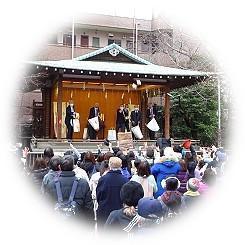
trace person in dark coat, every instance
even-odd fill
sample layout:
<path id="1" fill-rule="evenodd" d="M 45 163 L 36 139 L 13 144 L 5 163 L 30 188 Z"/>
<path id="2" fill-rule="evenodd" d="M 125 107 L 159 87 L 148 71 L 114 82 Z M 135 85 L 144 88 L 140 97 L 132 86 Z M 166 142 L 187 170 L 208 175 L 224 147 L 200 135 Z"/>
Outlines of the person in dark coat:
<path id="1" fill-rule="evenodd" d="M 83 160 L 79 165 L 79 167 L 85 170 L 87 174 L 89 179 L 91 178 L 92 174 L 95 174 L 93 173 L 97 172 L 96 165 L 95 157 L 93 153 L 90 151 L 89 151 L 85 153 Z"/>
<path id="2" fill-rule="evenodd" d="M 66 109 L 65 123 L 67 128 L 67 139 L 70 140 L 72 139 L 73 135 L 74 127 L 73 123 L 73 119 L 75 119 L 75 111 L 74 104 L 72 100 L 71 101 L 70 99 L 69 104 Z"/>
<path id="3" fill-rule="evenodd" d="M 139 106 L 137 105 L 135 105 L 134 109 L 131 113 L 130 118 L 132 127 L 139 126 L 140 126 L 141 118 L 142 120 L 142 114 L 140 110 L 139 112 Z M 136 138 L 132 132 L 133 139 L 137 139 Z"/>
<path id="4" fill-rule="evenodd" d="M 47 166 L 49 167 L 49 163 L 50 159 L 54 156 L 53 148 L 52 148 L 49 146 L 45 148 L 43 154 L 43 158 L 45 161 Z"/>
<path id="5" fill-rule="evenodd" d="M 181 168 L 176 177 L 178 178 L 180 182 L 180 186 L 178 190 L 179 192 L 183 194 L 184 193 L 188 190 L 186 189 L 187 179 L 187 167 L 186 163 L 184 159 L 181 159 L 179 162 L 179 163 L 181 167 Z"/>
<path id="6" fill-rule="evenodd" d="M 189 180 L 191 178 L 195 178 L 195 171 L 197 164 L 197 162 L 195 161 L 193 156 L 191 152 L 186 152 L 185 157 L 185 159 L 187 167 L 187 180 Z"/>
<path id="7" fill-rule="evenodd" d="M 147 123 L 149 123 L 152 119 L 156 117 L 157 113 L 157 111 L 156 106 L 153 106 L 152 103 L 149 103 L 149 106 L 146 113 Z M 151 129 L 148 129 L 150 140 L 155 140 L 155 132 L 150 130 Z"/>
<path id="8" fill-rule="evenodd" d="M 61 172 L 58 178 L 53 180 L 47 185 L 46 190 L 47 196 L 51 197 L 51 201 L 52 199 L 56 204 L 58 200 L 56 189 L 55 182 L 57 180 L 60 182 L 62 195 L 64 201 L 68 201 L 71 191 L 74 180 L 78 180 L 78 184 L 74 199 L 74 201 L 78 204 L 79 208 L 79 211 L 78 216 L 82 215 L 82 216 L 87 218 L 87 221 L 91 220 L 92 222 L 93 218 L 93 203 L 91 195 L 91 193 L 89 185 L 87 181 L 81 178 L 81 179 L 76 178 L 75 173 L 73 170 L 74 168 L 74 160 L 73 156 L 69 155 L 65 155 L 62 160 L 60 167 L 61 168 Z"/>
<path id="9" fill-rule="evenodd" d="M 44 176 L 42 183 L 42 185 L 41 190 L 43 194 L 46 192 L 46 188 L 48 184 L 52 181 L 53 181 L 54 178 L 59 176 L 60 172 L 60 164 L 61 166 L 62 158 L 59 156 L 54 156 L 50 159 L 49 164 L 50 171 L 49 169 L 48 173 Z"/>
<path id="10" fill-rule="evenodd" d="M 96 195 L 98 204 L 97 215 L 98 224 L 100 225 L 104 225 L 109 215 L 113 210 L 117 210 L 122 208 L 123 206 L 122 200 L 121 200 L 120 196 L 120 192 L 123 185 L 128 182 L 128 179 L 122 175 L 121 171 L 122 161 L 117 157 L 111 157 L 109 160 L 109 167 L 110 169 L 108 173 L 100 178 L 96 189 Z"/>
<path id="11" fill-rule="evenodd" d="M 90 119 L 98 116 L 99 118 L 100 113 L 99 104 L 97 103 L 95 103 L 94 107 L 90 108 L 88 119 Z M 94 129 L 90 124 L 89 122 L 88 124 L 88 133 L 89 139 L 96 139 L 97 133 L 99 133 L 95 130 Z"/>
<path id="12" fill-rule="evenodd" d="M 126 104 L 124 108 L 125 119 L 125 123 L 126 131 L 129 132 L 130 132 L 129 119 L 129 111 L 128 104 Z"/>
<path id="13" fill-rule="evenodd" d="M 117 110 L 116 125 L 116 133 L 121 132 L 125 132 L 126 123 L 125 116 L 124 106 L 122 105 L 119 106 L 121 107 Z"/>
<path id="14" fill-rule="evenodd" d="M 35 186 L 39 189 L 41 189 L 41 186 L 44 176 L 48 173 L 49 169 L 45 160 L 46 159 L 41 158 L 37 158 L 34 163 L 32 167 L 32 172 L 31 170 L 30 176 Z"/>

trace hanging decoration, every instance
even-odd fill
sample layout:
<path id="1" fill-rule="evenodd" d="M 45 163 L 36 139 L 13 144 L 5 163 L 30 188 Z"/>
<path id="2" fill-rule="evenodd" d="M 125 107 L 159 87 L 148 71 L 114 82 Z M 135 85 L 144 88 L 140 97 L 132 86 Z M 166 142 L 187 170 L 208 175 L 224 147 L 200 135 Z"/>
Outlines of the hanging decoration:
<path id="1" fill-rule="evenodd" d="M 88 98 L 90 98 L 90 91 L 88 91 Z"/>
<path id="2" fill-rule="evenodd" d="M 73 90 L 72 89 L 70 96 L 72 100 L 73 97 Z"/>
<path id="3" fill-rule="evenodd" d="M 104 83 L 102 84 L 103 92 L 105 92 L 105 84 Z"/>
<path id="4" fill-rule="evenodd" d="M 107 91 L 106 90 L 105 97 L 106 100 L 108 96 Z"/>
<path id="5" fill-rule="evenodd" d="M 146 96 L 148 99 L 149 96 L 148 92 L 149 92 L 147 88 L 145 92 L 146 92 Z"/>
<path id="6" fill-rule="evenodd" d="M 137 88 L 137 84 L 133 83 L 132 86 L 132 88 L 136 90 Z"/>
<path id="7" fill-rule="evenodd" d="M 83 90 L 87 89 L 86 88 L 86 83 L 84 81 L 83 86 Z"/>
<path id="8" fill-rule="evenodd" d="M 141 81 L 142 80 L 137 79 L 136 82 L 137 85 L 140 86 L 142 84 Z"/>
<path id="9" fill-rule="evenodd" d="M 128 94 L 130 91 L 130 85 L 128 83 Z"/>
<path id="10" fill-rule="evenodd" d="M 121 98 L 123 101 L 124 97 L 124 93 L 123 91 Z"/>

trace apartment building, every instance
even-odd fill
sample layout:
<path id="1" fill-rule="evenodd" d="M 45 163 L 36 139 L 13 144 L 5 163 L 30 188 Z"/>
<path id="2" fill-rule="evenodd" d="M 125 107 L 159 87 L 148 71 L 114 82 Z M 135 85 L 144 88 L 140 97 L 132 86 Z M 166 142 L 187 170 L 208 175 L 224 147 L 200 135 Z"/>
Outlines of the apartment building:
<path id="1" fill-rule="evenodd" d="M 159 30 L 165 33 L 168 38 L 167 42 L 171 44 L 173 37 L 173 31 L 168 24 L 153 15 L 151 20 L 108 15 L 96 14 L 83 14 L 79 16 L 74 17 L 74 57 L 76 57 L 90 52 L 113 43 L 117 44 L 131 52 L 136 54 L 145 59 L 152 60 L 152 56 L 157 55 L 157 41 L 151 40 L 153 33 Z M 53 36 L 48 39 L 46 44 L 34 58 L 37 60 L 49 60 L 72 59 L 72 19 L 71 21 L 61 28 Z M 172 66 L 174 65 L 167 55 L 165 58 L 155 62 L 161 65 Z"/>

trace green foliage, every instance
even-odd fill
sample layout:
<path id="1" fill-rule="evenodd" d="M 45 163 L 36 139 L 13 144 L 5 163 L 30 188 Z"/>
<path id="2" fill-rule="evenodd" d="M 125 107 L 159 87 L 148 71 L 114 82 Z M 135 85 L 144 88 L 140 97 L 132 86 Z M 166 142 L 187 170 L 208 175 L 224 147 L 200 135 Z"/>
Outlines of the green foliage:
<path id="1" fill-rule="evenodd" d="M 171 100 L 171 137 L 178 138 L 185 138 L 200 139 L 203 145 L 217 144 L 218 119 L 217 110 L 218 106 L 217 89 L 217 81 L 207 81 L 202 83 L 188 87 L 182 88 L 171 92 L 172 97 Z"/>

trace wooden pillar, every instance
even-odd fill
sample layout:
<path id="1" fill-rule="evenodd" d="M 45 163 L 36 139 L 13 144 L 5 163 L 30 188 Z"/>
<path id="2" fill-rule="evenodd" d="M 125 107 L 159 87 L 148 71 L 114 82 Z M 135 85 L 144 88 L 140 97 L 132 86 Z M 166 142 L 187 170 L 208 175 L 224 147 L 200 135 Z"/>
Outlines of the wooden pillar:
<path id="1" fill-rule="evenodd" d="M 51 89 L 49 88 L 46 88 L 42 89 L 42 98 L 44 106 L 44 138 L 50 138 L 50 133 L 51 115 Z"/>
<path id="2" fill-rule="evenodd" d="M 57 132 L 57 139 L 61 139 L 62 121 L 62 78 L 59 78 L 58 83 L 58 88 L 57 105 L 57 113 L 58 117 L 57 121 L 58 125 Z"/>
<path id="3" fill-rule="evenodd" d="M 165 92 L 165 104 L 164 106 L 165 110 L 164 114 L 165 112 L 165 117 L 164 134 L 165 138 L 170 138 L 170 96 L 167 94 L 171 91 L 168 89 L 166 89 Z"/>
<path id="4" fill-rule="evenodd" d="M 143 112 L 146 112 L 147 108 L 148 101 L 146 95 L 144 91 L 141 91 L 141 95 L 140 96 L 141 100 L 140 104 L 142 113 L 142 116 L 141 129 L 144 136 L 144 139 L 147 139 L 147 129 L 146 125 L 147 121 L 146 117 L 146 113 Z"/>

